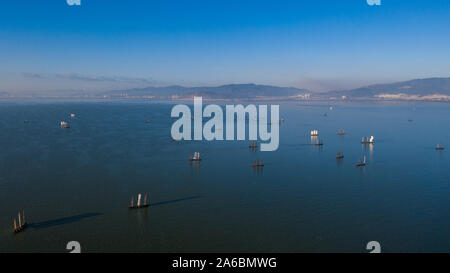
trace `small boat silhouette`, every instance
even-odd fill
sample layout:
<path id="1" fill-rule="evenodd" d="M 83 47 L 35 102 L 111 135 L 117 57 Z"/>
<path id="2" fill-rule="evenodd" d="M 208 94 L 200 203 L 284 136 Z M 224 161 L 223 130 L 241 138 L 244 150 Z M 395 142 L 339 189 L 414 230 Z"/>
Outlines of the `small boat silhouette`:
<path id="1" fill-rule="evenodd" d="M 436 150 L 444 150 L 444 147 L 442 143 L 440 143 L 436 146 Z"/>
<path id="2" fill-rule="evenodd" d="M 253 165 L 252 163 L 252 167 L 262 167 L 264 166 L 263 161 L 263 160 L 258 159 L 258 161 L 257 159 Z"/>
<path id="3" fill-rule="evenodd" d="M 344 158 L 344 155 L 342 151 L 339 151 L 336 156 L 337 159 L 341 159 Z"/>
<path id="4" fill-rule="evenodd" d="M 70 128 L 70 127 L 68 123 L 64 121 L 61 121 L 60 124 L 61 128 Z"/>
<path id="5" fill-rule="evenodd" d="M 148 207 L 149 205 L 147 201 L 147 199 L 148 195 L 146 194 L 144 195 L 144 199 L 143 203 L 141 202 L 142 196 L 141 194 L 138 194 L 137 202 L 138 203 L 134 204 L 134 197 L 132 197 L 130 205 L 128 208 L 131 209 L 136 209 Z"/>
<path id="6" fill-rule="evenodd" d="M 22 216 L 19 211 L 18 216 L 18 221 L 17 223 L 15 218 L 14 220 L 14 233 L 18 233 L 22 231 L 27 227 L 27 223 L 25 219 L 24 212 L 22 209 Z"/>
<path id="7" fill-rule="evenodd" d="M 318 142 L 313 143 L 313 145 L 318 146 L 323 146 L 323 141 L 321 140 L 316 141 Z"/>
<path id="8" fill-rule="evenodd" d="M 200 152 L 194 152 L 194 155 L 191 155 L 190 160 L 191 161 L 200 161 L 202 160 L 200 156 Z"/>
<path id="9" fill-rule="evenodd" d="M 258 148 L 258 142 L 257 141 L 253 141 L 255 142 L 251 142 L 249 145 L 250 150 L 251 149 L 255 149 Z"/>
<path id="10" fill-rule="evenodd" d="M 365 166 L 366 166 L 367 162 L 366 161 L 366 157 L 364 156 L 362 160 L 356 164 L 356 167 Z"/>

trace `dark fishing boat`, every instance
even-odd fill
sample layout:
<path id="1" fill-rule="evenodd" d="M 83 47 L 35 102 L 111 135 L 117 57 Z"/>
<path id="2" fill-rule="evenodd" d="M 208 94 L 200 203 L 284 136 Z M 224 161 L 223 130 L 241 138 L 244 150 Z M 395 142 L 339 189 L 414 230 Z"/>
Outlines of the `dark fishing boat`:
<path id="1" fill-rule="evenodd" d="M 313 145 L 318 146 L 323 146 L 323 141 L 322 140 L 318 140 L 318 141 L 313 144 Z"/>
<path id="2" fill-rule="evenodd" d="M 251 142 L 249 145 L 250 150 L 251 149 L 255 149 L 258 148 L 258 142 L 257 141 L 253 141 L 255 142 Z"/>
<path id="3" fill-rule="evenodd" d="M 258 161 L 257 159 L 253 165 L 252 163 L 252 167 L 262 167 L 264 166 L 263 161 L 263 160 L 258 159 Z"/>
<path id="4" fill-rule="evenodd" d="M 18 216 L 18 224 L 14 218 L 14 233 L 18 233 L 22 231 L 27 227 L 27 223 L 25 219 L 24 212 L 22 209 L 22 216 L 19 211 Z"/>

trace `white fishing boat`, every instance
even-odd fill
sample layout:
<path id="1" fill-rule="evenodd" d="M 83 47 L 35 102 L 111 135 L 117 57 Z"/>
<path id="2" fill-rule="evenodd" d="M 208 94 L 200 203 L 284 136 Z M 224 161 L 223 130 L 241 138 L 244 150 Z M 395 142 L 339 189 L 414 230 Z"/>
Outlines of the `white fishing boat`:
<path id="1" fill-rule="evenodd" d="M 194 152 L 194 155 L 191 155 L 190 160 L 191 161 L 201 161 L 200 152 Z"/>
<path id="2" fill-rule="evenodd" d="M 75 114 L 71 113 L 73 114 L 70 114 L 71 119 L 72 118 L 75 118 Z"/>
<path id="3" fill-rule="evenodd" d="M 317 130 L 311 130 L 310 134 L 312 135 L 310 136 L 318 136 L 319 135 L 319 131 Z"/>
<path id="4" fill-rule="evenodd" d="M 444 150 L 444 147 L 442 143 L 440 143 L 436 146 L 436 150 Z"/>
<path id="5" fill-rule="evenodd" d="M 64 128 L 70 128 L 69 124 L 67 122 L 63 121 L 61 121 L 60 124 L 61 127 Z"/>
<path id="6" fill-rule="evenodd" d="M 365 166 L 367 164 L 365 155 L 362 160 L 356 164 L 356 167 Z"/>
<path id="7" fill-rule="evenodd" d="M 345 135 L 345 130 L 339 130 L 338 133 L 338 135 L 343 136 L 341 135 Z"/>
<path id="8" fill-rule="evenodd" d="M 362 137 L 361 143 L 364 144 L 373 144 L 374 142 L 374 136 L 370 136 L 372 137 Z"/>

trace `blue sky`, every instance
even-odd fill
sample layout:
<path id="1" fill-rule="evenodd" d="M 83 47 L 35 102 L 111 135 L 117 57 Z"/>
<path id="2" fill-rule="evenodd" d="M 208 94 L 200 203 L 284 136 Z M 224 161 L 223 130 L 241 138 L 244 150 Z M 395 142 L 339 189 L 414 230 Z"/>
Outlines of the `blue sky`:
<path id="1" fill-rule="evenodd" d="M 83 90 L 92 91 L 153 85 L 216 85 L 230 83 L 253 83 L 303 87 L 321 91 L 330 89 L 354 87 L 366 84 L 429 77 L 450 77 L 450 1 L 446 0 L 382 0 L 381 6 L 368 6 L 365 0 L 256 1 L 214 0 L 171 0 L 119 1 L 81 0 L 81 6 L 69 6 L 65 0 L 31 1 L 12 1 L 0 0 L 0 91 Z"/>

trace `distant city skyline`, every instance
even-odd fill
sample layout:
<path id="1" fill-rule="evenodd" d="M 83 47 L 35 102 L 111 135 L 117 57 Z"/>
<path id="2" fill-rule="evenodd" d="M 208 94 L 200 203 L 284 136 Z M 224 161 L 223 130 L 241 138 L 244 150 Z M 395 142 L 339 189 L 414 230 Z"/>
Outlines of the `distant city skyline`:
<path id="1" fill-rule="evenodd" d="M 179 0 L 147 1 L 106 1 L 84 0 L 71 6 L 64 0 L 53 1 L 5 2 L 0 10 L 0 92 L 31 92 L 77 90 L 88 92 L 155 86 L 179 85 L 188 86 L 215 86 L 234 83 L 249 83 L 296 87 L 319 91 L 354 88 L 375 83 L 386 83 L 421 78 L 450 76 L 450 34 L 450 2 L 446 0 L 422 1 L 383 0 L 381 6 L 371 6 L 364 0 L 328 1 L 324 0 L 310 1 L 236 1 Z"/>

